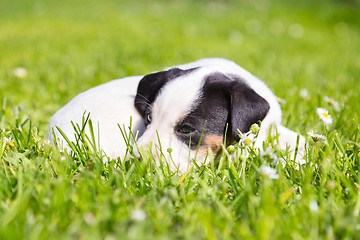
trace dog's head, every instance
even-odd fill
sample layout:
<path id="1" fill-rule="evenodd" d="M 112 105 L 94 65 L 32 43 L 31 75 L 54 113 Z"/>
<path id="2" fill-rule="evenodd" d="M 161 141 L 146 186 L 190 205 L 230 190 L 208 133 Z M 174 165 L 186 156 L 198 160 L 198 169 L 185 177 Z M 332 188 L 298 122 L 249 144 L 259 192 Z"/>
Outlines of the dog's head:
<path id="1" fill-rule="evenodd" d="M 199 67 L 185 70 L 174 68 L 168 70 L 147 75 L 140 81 L 135 100 L 135 106 L 144 119 L 146 129 L 143 135 L 138 139 L 138 145 L 144 146 L 157 145 L 152 150 L 155 156 L 161 151 L 165 154 L 170 147 L 172 162 L 169 166 L 173 169 L 179 168 L 182 172 L 191 164 L 190 160 L 196 157 L 197 161 L 203 162 L 209 148 L 215 154 L 220 150 L 226 136 L 227 142 L 239 140 L 238 130 L 244 133 L 249 131 L 251 125 L 264 119 L 270 108 L 269 103 L 249 86 L 238 76 L 224 74 L 205 67 Z"/>

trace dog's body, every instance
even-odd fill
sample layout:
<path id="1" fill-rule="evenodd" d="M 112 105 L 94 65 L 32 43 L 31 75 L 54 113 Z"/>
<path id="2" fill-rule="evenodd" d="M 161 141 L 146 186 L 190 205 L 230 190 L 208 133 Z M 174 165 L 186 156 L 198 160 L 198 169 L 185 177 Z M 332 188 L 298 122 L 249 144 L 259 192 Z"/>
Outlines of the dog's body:
<path id="1" fill-rule="evenodd" d="M 92 121 L 96 140 L 100 145 L 101 149 L 112 159 L 119 157 L 123 158 L 126 151 L 126 145 L 119 127 L 127 126 L 125 130 L 130 126 L 130 121 L 135 134 L 138 130 L 141 135 L 144 130 L 144 121 L 134 106 L 134 101 L 138 84 L 143 76 L 135 76 L 111 81 L 88 90 L 78 95 L 53 115 L 49 125 L 48 136 L 53 143 L 52 128 L 53 128 L 61 148 L 67 148 L 68 146 L 64 139 L 56 128 L 57 126 L 65 133 L 69 140 L 75 142 L 75 132 L 71 123 L 82 125 L 82 118 L 89 113 Z M 85 132 L 89 135 L 89 130 L 87 127 Z"/>
<path id="2" fill-rule="evenodd" d="M 138 145 L 146 147 L 153 145 L 158 145 L 152 148 L 154 155 L 158 155 L 161 148 L 163 154 L 171 154 L 169 164 L 172 169 L 178 169 L 183 172 L 192 164 L 191 158 L 203 163 L 209 148 L 215 154 L 220 150 L 226 133 L 227 143 L 239 141 L 238 129 L 243 133 L 248 132 L 252 124 L 261 121 L 261 127 L 255 146 L 260 148 L 267 137 L 271 128 L 279 134 L 278 138 L 280 148 L 294 150 L 298 134 L 289 130 L 281 125 L 281 110 L 275 96 L 264 83 L 239 66 L 226 59 L 214 59 L 205 59 L 171 68 L 144 76 L 130 77 L 112 81 L 89 90 L 77 96 L 54 115 L 50 122 L 49 131 L 56 125 L 63 130 L 71 140 L 75 140 L 73 127 L 70 122 L 80 123 L 84 112 L 89 112 L 94 125 L 95 133 L 100 132 L 100 146 L 110 158 L 124 157 L 126 146 L 118 126 L 129 126 L 131 116 L 133 134 L 139 133 Z M 300 153 L 304 145 L 304 138 L 300 136 Z M 56 137 L 62 139 L 59 132 L 55 131 Z M 228 125 L 228 132 L 224 132 Z"/>

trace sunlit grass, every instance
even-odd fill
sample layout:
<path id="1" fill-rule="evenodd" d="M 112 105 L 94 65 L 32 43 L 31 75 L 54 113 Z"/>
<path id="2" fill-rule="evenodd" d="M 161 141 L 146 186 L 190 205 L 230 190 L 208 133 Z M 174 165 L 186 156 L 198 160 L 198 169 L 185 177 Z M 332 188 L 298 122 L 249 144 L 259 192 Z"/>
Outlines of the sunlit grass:
<path id="1" fill-rule="evenodd" d="M 349 1 L 302 1 L 295 4 L 288 1 L 211 1 L 121 1 L 38 1 L 14 1 L 0 1 L 0 185 L 0 239 L 184 239 L 318 239 L 359 238 L 360 232 L 359 224 L 360 200 L 359 188 L 360 128 L 359 124 L 360 58 L 359 6 Z M 173 65 L 192 61 L 204 57 L 223 57 L 233 60 L 264 80 L 279 98 L 283 111 L 283 124 L 305 136 L 308 144 L 305 165 L 296 165 L 287 152 L 272 147 L 273 138 L 267 142 L 268 150 L 263 152 L 253 148 L 250 141 L 224 147 L 224 151 L 207 165 L 195 165 L 185 175 L 170 171 L 165 158 L 157 161 L 147 149 L 138 148 L 143 162 L 132 157 L 133 146 L 129 146 L 128 162 L 113 161 L 103 162 L 105 155 L 94 142 L 97 133 L 85 135 L 82 126 L 75 126 L 79 140 L 73 143 L 73 151 L 62 152 L 45 140 L 48 122 L 52 114 L 77 94 L 91 87 L 115 78 L 152 72 Z M 84 125 L 95 124 L 84 115 Z"/>

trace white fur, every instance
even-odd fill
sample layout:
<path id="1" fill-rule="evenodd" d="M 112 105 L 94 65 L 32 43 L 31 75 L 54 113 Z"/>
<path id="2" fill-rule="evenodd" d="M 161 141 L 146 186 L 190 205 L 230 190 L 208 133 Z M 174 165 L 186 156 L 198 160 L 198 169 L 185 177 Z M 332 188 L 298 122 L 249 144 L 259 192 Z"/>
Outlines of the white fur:
<path id="1" fill-rule="evenodd" d="M 116 80 L 106 83 L 88 90 L 78 95 L 62 108 L 53 115 L 49 125 L 48 136 L 53 143 L 52 128 L 53 128 L 62 148 L 68 148 L 67 143 L 56 128 L 57 126 L 65 133 L 69 140 L 75 142 L 75 136 L 73 127 L 71 121 L 81 125 L 84 112 L 89 113 L 93 124 L 97 146 L 100 142 L 100 148 L 112 159 L 119 157 L 122 159 L 125 155 L 126 145 L 120 130 L 118 124 L 122 127 L 124 126 L 128 133 L 128 128 L 130 125 L 130 117 L 132 120 L 132 131 L 134 136 L 138 130 L 141 135 L 144 130 L 143 125 L 143 119 L 134 107 L 134 101 L 138 84 L 143 76 L 135 76 Z M 89 134 L 89 129 L 86 127 L 86 133 Z"/>

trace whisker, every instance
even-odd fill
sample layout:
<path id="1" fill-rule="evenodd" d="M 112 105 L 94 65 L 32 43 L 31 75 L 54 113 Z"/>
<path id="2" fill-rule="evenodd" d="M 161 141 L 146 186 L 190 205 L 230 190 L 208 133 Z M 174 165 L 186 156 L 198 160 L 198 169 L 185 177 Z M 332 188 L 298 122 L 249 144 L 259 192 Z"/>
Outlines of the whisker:
<path id="1" fill-rule="evenodd" d="M 137 96 L 141 97 L 148 102 L 150 102 L 150 100 L 148 98 L 141 94 L 137 93 Z"/>
<path id="2" fill-rule="evenodd" d="M 146 106 L 151 107 L 151 104 L 146 101 L 140 100 L 135 100 L 135 103 L 140 104 L 145 104 Z"/>

